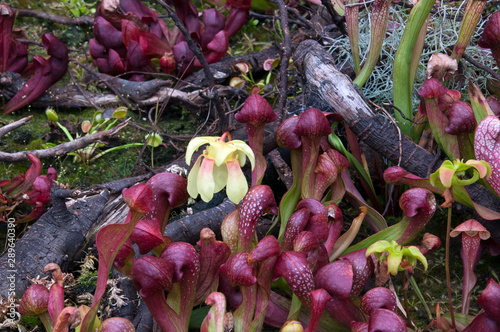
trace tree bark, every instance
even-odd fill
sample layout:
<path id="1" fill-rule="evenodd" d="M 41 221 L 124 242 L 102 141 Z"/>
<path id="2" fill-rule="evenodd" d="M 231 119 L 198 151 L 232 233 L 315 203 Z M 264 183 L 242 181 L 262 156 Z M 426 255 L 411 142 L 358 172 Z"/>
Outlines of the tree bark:
<path id="1" fill-rule="evenodd" d="M 67 17 L 61 16 L 39 11 L 27 9 L 20 9 L 12 8 L 16 15 L 23 17 L 31 17 L 46 21 L 50 21 L 55 23 L 67 25 L 93 25 L 94 21 L 93 17 L 86 16 L 82 16 L 75 18 L 71 17 Z"/>

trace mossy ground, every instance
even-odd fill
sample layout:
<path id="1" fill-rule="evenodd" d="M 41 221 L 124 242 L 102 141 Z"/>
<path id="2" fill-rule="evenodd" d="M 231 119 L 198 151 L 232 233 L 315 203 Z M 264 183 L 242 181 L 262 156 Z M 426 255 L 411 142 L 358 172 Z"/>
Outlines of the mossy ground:
<path id="1" fill-rule="evenodd" d="M 58 181 L 64 184 L 68 183 L 71 188 L 104 183 L 144 172 L 146 167 L 163 165 L 175 158 L 178 152 L 172 146 L 165 144 L 156 148 L 137 146 L 111 152 L 97 159 L 86 164 L 68 155 L 42 161 L 44 172 L 49 167 L 54 167 L 58 173 Z M 50 126 L 43 110 L 35 110 L 27 109 L 13 114 L 5 115 L 0 121 L 0 126 L 13 122 L 23 116 L 33 115 L 31 122 L 26 125 L 16 129 L 4 136 L 0 144 L 0 148 L 5 152 L 16 152 L 43 149 L 45 144 L 50 143 L 57 144 L 67 142 L 67 138 L 63 136 L 55 125 Z M 189 135 L 194 132 L 199 120 L 177 108 L 170 108 L 160 119 L 157 124 L 161 131 L 170 135 Z M 120 131 L 116 137 L 107 145 L 102 147 L 97 151 L 104 151 L 108 148 L 130 143 L 144 143 L 147 132 L 130 125 Z M 77 129 L 81 121 L 92 118 L 96 110 L 92 109 L 72 113 L 58 112 L 60 122 L 64 124 L 69 128 Z M 27 171 L 29 162 L 12 164 L 0 163 L 0 180 L 9 179 Z M 143 128 L 152 127 L 142 115 L 129 111 L 127 115 L 131 121 Z M 184 143 L 180 141 L 175 143 L 181 147 Z M 94 156 L 99 153 L 95 151 Z"/>

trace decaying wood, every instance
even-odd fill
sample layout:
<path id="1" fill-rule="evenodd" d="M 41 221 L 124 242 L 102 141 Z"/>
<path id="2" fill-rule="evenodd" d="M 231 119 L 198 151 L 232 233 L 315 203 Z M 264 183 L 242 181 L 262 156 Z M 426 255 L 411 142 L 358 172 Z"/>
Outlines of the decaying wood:
<path id="1" fill-rule="evenodd" d="M 358 138 L 395 165 L 400 161 L 400 166 L 409 172 L 421 177 L 427 177 L 439 167 L 443 161 L 439 157 L 428 152 L 416 144 L 404 134 L 399 139 L 400 135 L 394 122 L 382 113 L 376 113 L 370 108 L 365 100 L 353 86 L 352 81 L 336 69 L 332 57 L 316 41 L 308 40 L 301 43 L 297 48 L 294 57 L 297 66 L 307 81 L 304 85 L 310 87 L 315 97 L 319 98 L 330 107 L 343 116 L 345 121 Z M 468 192 L 473 200 L 495 211 L 500 211 L 500 201 L 484 187 L 475 184 L 467 187 Z M 496 224 L 500 221 L 488 221 L 477 217 L 488 229 L 496 240 L 500 240 L 500 227 Z"/>
<path id="2" fill-rule="evenodd" d="M 99 229 L 109 224 L 124 222 L 129 209 L 121 198 L 121 190 L 137 183 L 144 182 L 154 174 L 150 173 L 138 177 L 123 179 L 89 189 L 81 190 L 66 190 L 57 188 L 52 190 L 52 208 L 34 223 L 23 237 L 16 242 L 16 256 L 18 260 L 14 269 L 9 267 L 9 263 L 7 255 L 0 256 L 0 278 L 6 280 L 12 270 L 16 269 L 16 296 L 21 297 L 25 290 L 30 285 L 29 278 L 35 278 L 42 275 L 43 267 L 49 263 L 56 263 L 65 271 L 72 262 L 95 242 L 95 236 Z M 220 205 L 193 215 L 188 215 L 168 224 L 165 233 L 175 241 L 184 241 L 194 244 L 199 238 L 199 233 L 203 227 L 211 227 L 220 236 L 220 226 L 225 216 L 234 209 L 234 204 L 229 201 L 225 201 Z M 6 297 L 8 290 L 8 283 L 0 283 L 0 295 Z"/>
<path id="3" fill-rule="evenodd" d="M 133 325 L 135 326 L 136 330 L 136 332 L 149 332 L 153 331 L 153 327 L 155 323 L 155 322 L 152 316 L 144 302 L 145 301 L 141 301 L 141 303 L 138 309 L 138 311 L 133 321 Z"/>
<path id="4" fill-rule="evenodd" d="M 240 74 L 236 69 L 234 65 L 237 63 L 245 63 L 249 65 L 255 78 L 260 73 L 264 71 L 263 68 L 264 62 L 269 59 L 275 59 L 279 57 L 279 52 L 277 48 L 272 46 L 261 51 L 247 54 L 240 56 L 228 57 L 224 58 L 218 62 L 209 65 L 216 84 L 222 84 L 231 78 Z M 191 84 L 197 86 L 203 86 L 204 76 L 203 71 L 197 71 L 181 82 L 181 85 L 185 83 Z"/>
<path id="5" fill-rule="evenodd" d="M 188 92 L 175 89 L 168 87 L 171 83 L 167 81 L 156 80 L 152 80 L 145 82 L 133 82 L 102 74 L 98 74 L 101 79 L 107 80 L 108 84 L 112 84 L 121 95 L 142 107 L 151 106 L 167 101 L 181 104 L 189 109 L 198 109 L 205 106 L 210 99 L 211 95 L 203 88 Z M 37 108 L 45 108 L 50 106 L 57 108 L 81 108 L 98 106 L 103 107 L 117 104 L 117 95 L 110 93 L 97 93 L 87 92 L 84 96 L 76 86 L 66 86 L 64 87 L 52 87 L 48 89 L 46 93 L 32 103 L 31 106 Z M 21 88 L 25 81 L 19 74 L 13 73 L 0 73 L 0 96 L 2 95 L 8 100 L 12 98 Z M 227 86 L 225 87 L 218 87 L 219 96 L 228 97 L 239 94 L 240 90 Z"/>
<path id="6" fill-rule="evenodd" d="M 375 113 L 354 87 L 351 80 L 336 69 L 331 55 L 326 52 L 320 44 L 308 39 L 300 44 L 295 53 L 296 64 L 303 74 L 314 94 L 338 113 L 342 115 L 349 126 L 357 137 L 396 165 L 400 162 L 400 166 L 418 176 L 425 177 L 438 168 L 441 163 L 436 157 L 414 143 L 406 136 L 400 137 L 397 126 L 382 113 Z"/>
<path id="7" fill-rule="evenodd" d="M 85 248 L 89 238 L 97 232 L 92 230 L 101 225 L 100 221 L 105 215 L 114 218 L 117 214 L 111 214 L 109 206 L 113 204 L 114 198 L 121 194 L 122 189 L 148 179 L 153 174 L 147 174 L 137 177 L 122 179 L 105 184 L 97 188 L 85 190 L 67 190 L 53 187 L 51 192 L 52 202 L 52 207 L 30 227 L 28 231 L 16 243 L 16 294 L 19 298 L 30 284 L 27 278 L 35 278 L 39 275 L 43 278 L 43 267 L 49 263 L 57 263 L 65 272 L 69 265 L 73 263 L 75 257 Z M 6 279 L 12 269 L 9 265 L 8 257 L 4 254 L 0 259 L 0 278 Z M 0 283 L 0 295 L 6 297 L 8 290 L 8 283 Z"/>
<path id="8" fill-rule="evenodd" d="M 285 185 L 286 189 L 288 190 L 292 187 L 293 183 L 293 174 L 291 168 L 286 163 L 281 156 L 277 149 L 275 149 L 269 153 L 268 156 L 274 167 L 280 179 Z"/>
<path id="9" fill-rule="evenodd" d="M 15 267 L 10 266 L 9 258 L 5 255 L 0 257 L 0 278 L 5 281 L 11 273 L 15 273 L 16 295 L 20 298 L 30 284 L 27 278 L 43 277 L 43 267 L 49 263 L 56 263 L 64 270 L 72 260 L 85 238 L 85 232 L 96 220 L 100 215 L 110 192 L 105 191 L 91 199 L 77 201 L 71 208 L 67 209 L 64 200 L 71 195 L 71 190 L 57 189 L 52 191 L 52 201 L 53 207 L 33 224 L 25 235 L 15 243 Z M 6 297 L 9 287 L 9 283 L 3 281 L 0 285 L 0 295 Z"/>
<path id="10" fill-rule="evenodd" d="M 139 305 L 143 303 L 140 299 L 140 297 L 130 278 L 124 276 L 120 273 L 114 269 L 112 278 L 118 281 L 116 283 L 116 288 L 121 290 L 119 295 L 124 297 L 126 304 L 112 311 L 111 316 L 114 317 L 122 317 L 127 319 L 132 322 L 136 316 L 139 309 Z"/>

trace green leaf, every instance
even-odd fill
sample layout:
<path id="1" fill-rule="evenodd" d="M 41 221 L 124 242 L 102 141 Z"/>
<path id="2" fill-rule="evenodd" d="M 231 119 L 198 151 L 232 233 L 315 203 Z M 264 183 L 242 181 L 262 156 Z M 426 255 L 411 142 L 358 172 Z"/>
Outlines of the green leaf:
<path id="1" fill-rule="evenodd" d="M 485 117 L 490 115 L 494 115 L 485 98 L 478 86 L 473 83 L 472 80 L 469 80 L 469 91 L 470 101 L 477 123 L 480 123 Z"/>
<path id="2" fill-rule="evenodd" d="M 391 243 L 385 240 L 381 240 L 379 241 L 378 241 L 368 247 L 366 252 L 366 256 L 368 256 L 375 253 L 381 253 L 387 251 L 388 249 L 391 245 Z"/>
<path id="3" fill-rule="evenodd" d="M 208 306 L 204 306 L 193 310 L 190 318 L 189 325 L 189 329 L 200 329 L 203 321 L 210 309 L 210 307 Z"/>
<path id="4" fill-rule="evenodd" d="M 341 256 L 346 254 L 363 248 L 367 248 L 378 241 L 384 240 L 387 241 L 395 241 L 400 238 L 403 234 L 409 222 L 410 218 L 405 216 L 400 222 L 377 233 L 354 245 L 350 247 L 343 252 Z"/>
<path id="5" fill-rule="evenodd" d="M 119 108 L 115 109 L 112 115 L 113 118 L 116 119 L 122 118 L 126 116 L 127 114 L 127 108 L 125 107 L 117 107 Z"/>
<path id="6" fill-rule="evenodd" d="M 287 223 L 288 220 L 293 213 L 297 204 L 300 199 L 301 193 L 302 178 L 297 170 L 300 168 L 301 160 L 294 149 L 290 150 L 292 167 L 293 177 L 293 181 L 292 186 L 283 196 L 280 203 L 280 218 L 281 222 L 278 240 L 281 242 L 283 238 Z"/>
<path id="7" fill-rule="evenodd" d="M 435 0 L 420 0 L 412 9 L 409 17 L 406 23 L 406 26 L 394 59 L 393 88 L 393 102 L 396 107 L 400 109 L 404 116 L 409 119 L 413 118 L 412 94 L 411 87 L 413 83 L 410 81 L 411 73 L 411 66 L 415 45 L 423 25 L 435 3 Z M 410 135 L 410 129 L 412 124 L 409 120 L 405 120 L 399 112 L 395 112 L 395 116 L 399 126 L 404 134 Z"/>
<path id="8" fill-rule="evenodd" d="M 154 134 L 150 134 L 146 135 L 145 139 L 147 140 L 147 145 L 153 147 L 158 147 L 162 142 L 162 137 L 157 133 L 152 133 Z"/>
<path id="9" fill-rule="evenodd" d="M 45 111 L 47 118 L 50 120 L 48 121 L 56 122 L 58 121 L 58 117 L 57 113 L 54 109 L 50 108 L 47 108 L 46 113 Z"/>

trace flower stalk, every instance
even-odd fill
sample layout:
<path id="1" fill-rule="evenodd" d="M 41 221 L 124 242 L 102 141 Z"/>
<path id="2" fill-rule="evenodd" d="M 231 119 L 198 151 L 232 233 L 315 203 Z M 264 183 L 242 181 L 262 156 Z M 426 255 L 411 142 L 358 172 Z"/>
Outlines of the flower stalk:
<path id="1" fill-rule="evenodd" d="M 451 208 L 451 204 L 448 209 L 447 222 L 446 232 L 445 255 L 445 270 L 446 276 L 448 297 L 449 307 L 451 318 L 452 326 L 456 331 L 456 325 L 454 312 L 453 307 L 453 300 L 451 292 L 451 282 L 449 262 L 450 256 L 449 252 L 450 242 L 451 220 L 451 215 L 452 213 Z"/>

